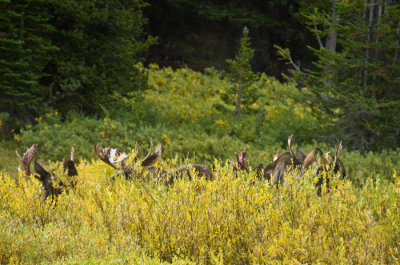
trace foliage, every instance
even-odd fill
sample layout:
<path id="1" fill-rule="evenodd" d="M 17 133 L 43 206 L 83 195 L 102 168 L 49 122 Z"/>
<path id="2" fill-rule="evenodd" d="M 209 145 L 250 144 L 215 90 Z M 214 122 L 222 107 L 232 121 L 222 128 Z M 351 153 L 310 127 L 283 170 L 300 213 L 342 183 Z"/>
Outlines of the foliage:
<path id="1" fill-rule="evenodd" d="M 275 79 L 262 74 L 257 76 L 251 83 L 248 91 L 256 91 L 258 96 L 252 104 L 247 106 L 247 111 L 253 115 L 243 115 L 241 119 L 235 119 L 232 114 L 235 107 L 226 103 L 223 99 L 234 85 L 228 76 L 211 68 L 206 70 L 204 74 L 185 68 L 174 70 L 167 68 L 159 70 L 157 65 L 150 65 L 149 72 L 149 89 L 132 93 L 128 96 L 118 98 L 129 110 L 111 116 L 115 118 L 119 116 L 128 117 L 124 112 L 129 113 L 133 121 L 128 123 L 134 123 L 140 128 L 148 128 L 148 132 L 144 134 L 161 140 L 171 149 L 171 153 L 178 153 L 184 156 L 193 156 L 195 152 L 202 160 L 212 162 L 214 157 L 221 159 L 229 159 L 233 152 L 226 153 L 227 149 L 237 151 L 244 146 L 270 154 L 274 153 L 281 145 L 286 147 L 287 137 L 293 133 L 297 136 L 300 142 L 312 141 L 316 129 L 320 128 L 319 123 L 310 116 L 309 109 L 297 104 L 286 95 L 291 94 L 295 95 L 299 93 L 294 86 L 281 83 Z M 218 146 L 218 139 L 223 139 L 224 146 Z M 258 161 L 265 159 L 269 159 L 264 155 L 259 157 Z M 143 135 L 139 129 L 134 136 Z"/>
<path id="2" fill-rule="evenodd" d="M 264 72 L 269 75 L 280 79 L 282 71 L 287 71 L 287 67 L 282 63 L 277 62 L 277 57 L 274 52 L 273 44 L 285 45 L 290 48 L 297 51 L 304 65 L 311 65 L 312 54 L 306 47 L 314 42 L 310 34 L 302 24 L 305 19 L 297 14 L 302 3 L 307 1 L 289 1 L 273 0 L 267 1 L 211 0 L 207 1 L 195 0 L 181 0 L 153 1 L 149 0 L 150 5 L 146 10 L 149 20 L 149 33 L 159 37 L 158 45 L 152 47 L 147 55 L 148 61 L 157 63 L 162 66 L 181 67 L 185 65 L 193 69 L 200 70 L 212 66 L 220 70 L 228 70 L 227 58 L 233 58 L 240 46 L 240 37 L 243 27 L 247 26 L 249 29 L 255 55 L 251 62 L 253 69 L 257 72 Z"/>
<path id="3" fill-rule="evenodd" d="M 233 93 L 236 99 L 236 107 L 235 114 L 236 116 L 241 115 L 242 103 L 245 110 L 252 104 L 256 101 L 257 96 L 254 90 L 255 90 L 253 86 L 251 86 L 252 81 L 256 79 L 256 75 L 252 71 L 250 62 L 254 54 L 254 49 L 251 48 L 251 44 L 249 36 L 249 32 L 247 27 L 245 27 L 242 34 L 241 43 L 238 53 L 233 60 L 231 59 L 227 60 L 228 66 L 229 64 L 230 78 L 232 79 L 234 86 Z M 229 99 L 229 94 L 225 97 Z"/>
<path id="4" fill-rule="evenodd" d="M 268 164 L 279 148 L 282 153 L 287 149 L 287 138 L 294 133 L 294 145 L 302 147 L 307 153 L 314 147 L 319 147 L 325 152 L 330 151 L 335 152 L 334 142 L 330 142 L 317 136 L 325 134 L 326 130 L 321 122 L 312 117 L 311 108 L 298 104 L 295 99 L 301 92 L 291 84 L 283 84 L 272 78 L 262 74 L 250 85 L 260 94 L 256 102 L 248 107 L 253 114 L 243 115 L 240 120 L 233 117 L 234 106 L 225 103 L 222 98 L 232 85 L 230 78 L 214 69 L 207 69 L 204 74 L 185 68 L 174 70 L 170 68 L 158 69 L 158 65 L 151 65 L 148 70 L 141 65 L 136 65 L 137 69 L 149 78 L 149 89 L 130 93 L 126 96 L 115 94 L 115 109 L 104 109 L 106 118 L 89 117 L 76 113 L 71 113 L 64 118 L 58 112 L 51 112 L 37 120 L 37 125 L 27 126 L 18 134 L 14 135 L 20 154 L 33 143 L 39 143 L 37 158 L 54 161 L 68 158 L 73 145 L 76 149 L 76 159 L 90 160 L 94 158 L 93 145 L 97 142 L 118 147 L 127 152 L 138 142 L 143 150 L 147 149 L 150 137 L 156 143 L 162 143 L 165 148 L 164 158 L 182 160 L 189 158 L 198 163 L 212 164 L 215 159 L 222 161 L 234 158 L 234 154 L 248 147 L 248 162 L 250 167 L 255 168 L 259 163 Z M 354 183 L 363 184 L 370 176 L 391 180 L 392 170 L 400 167 L 397 150 L 372 153 L 361 156 L 359 152 L 351 150 L 345 140 L 342 155 L 350 177 Z M 15 172 L 16 158 L 14 151 L 4 147 L 4 163 L 11 172 Z"/>
<path id="5" fill-rule="evenodd" d="M 139 89 L 138 84 L 131 81 L 140 79 L 140 73 L 132 71 L 132 67 L 138 60 L 138 56 L 147 50 L 149 46 L 156 41 L 151 37 L 143 37 L 143 26 L 147 22 L 141 11 L 146 5 L 146 1 L 127 1 L 123 2 L 115 0 L 99 1 L 82 1 L 70 0 L 58 2 L 54 8 L 55 13 L 52 22 L 55 26 L 56 30 L 52 37 L 53 42 L 64 52 L 57 54 L 49 70 L 52 74 L 52 78 L 47 82 L 50 89 L 49 100 L 59 109 L 65 112 L 73 107 L 88 112 L 99 112 L 101 105 L 111 105 L 110 98 L 114 90 L 124 94 L 128 91 Z"/>
<path id="6" fill-rule="evenodd" d="M 155 42 L 155 38 L 143 35 L 143 27 L 147 21 L 143 16 L 142 9 L 147 5 L 145 1 L 119 1 L 115 0 L 99 1 L 44 1 L 40 0 L 16 2 L 7 0 L 0 2 L 0 22 L 0 112 L 8 112 L 16 121 L 11 119 L 15 125 L 23 125 L 33 122 L 34 118 L 48 111 L 49 106 L 64 114 L 72 109 L 100 115 L 102 106 L 112 105 L 111 98 L 114 91 L 124 94 L 133 90 L 140 89 L 147 84 L 139 72 L 132 71 L 132 67 L 140 60 L 140 56 Z"/>
<path id="7" fill-rule="evenodd" d="M 48 37 L 54 31 L 54 27 L 50 22 L 51 17 L 50 10 L 55 1 L 46 1 L 38 0 L 17 2 L 16 1 L 0 1 L 0 10 L 2 10 L 0 17 L 0 112 L 6 112 L 19 119 L 25 121 L 33 118 L 32 112 L 37 112 L 39 107 L 48 94 L 48 88 L 41 84 L 41 80 L 48 77 L 45 68 L 49 63 L 58 49 Z"/>
<path id="8" fill-rule="evenodd" d="M 117 147 L 123 146 L 128 149 L 136 144 L 128 139 L 132 128 L 124 126 L 118 121 L 114 121 L 107 117 L 101 119 L 85 117 L 80 114 L 74 113 L 70 113 L 66 120 L 62 120 L 61 115 L 57 112 L 51 112 L 42 117 L 38 118 L 37 124 L 33 127 L 27 126 L 25 130 L 21 130 L 21 135 L 15 135 L 15 140 L 22 143 L 22 146 L 30 146 L 35 143 L 39 143 L 38 158 L 49 160 L 58 160 L 67 159 L 70 155 L 71 146 L 76 148 L 76 159 L 80 160 L 84 158 L 88 159 L 94 156 L 94 144 L 98 142 L 105 144 L 111 144 Z"/>
<path id="9" fill-rule="evenodd" d="M 112 181 L 108 178 L 112 173 L 111 168 L 99 161 L 79 163 L 76 189 L 59 196 L 56 203 L 42 200 L 40 185 L 34 176 L 11 178 L 4 172 L 0 174 L 0 259 L 2 263 L 49 263 L 64 260 L 101 261 L 109 259 L 119 263 L 117 257 L 124 260 L 132 258 L 156 263 L 160 261 L 177 263 L 244 264 L 343 263 L 394 264 L 399 262 L 400 184 L 396 171 L 393 175 L 395 183 L 369 180 L 362 189 L 355 189 L 350 182 L 332 178 L 330 192 L 317 197 L 313 184 L 313 180 L 308 174 L 299 185 L 295 176 L 285 176 L 288 184 L 278 189 L 271 187 L 268 183 L 255 181 L 254 171 L 236 176 L 231 173 L 232 167 L 215 164 L 215 181 L 196 179 L 192 182 L 182 178 L 169 188 L 156 181 L 145 182 L 141 180 L 129 181 L 122 177 Z M 170 161 L 164 161 L 157 166 L 171 170 Z"/>
<path id="10" fill-rule="evenodd" d="M 0 144 L 0 168 L 1 170 L 5 170 L 7 172 L 12 176 L 16 176 L 17 174 L 17 169 L 19 165 L 19 161 L 15 153 L 15 151 L 17 148 L 16 143 L 10 142 L 1 141 Z"/>
<path id="11" fill-rule="evenodd" d="M 400 171 L 400 152 L 399 148 L 392 150 L 383 150 L 380 152 L 369 152 L 362 156 L 358 151 L 348 152 L 344 152 L 342 157 L 345 162 L 346 160 L 346 166 L 349 172 L 349 176 L 352 180 L 354 184 L 359 185 L 363 185 L 369 179 L 377 180 L 382 179 L 393 181 L 390 176 L 393 171 Z"/>
<path id="12" fill-rule="evenodd" d="M 318 59 L 315 63 L 316 69 L 307 69 L 304 74 L 294 73 L 295 78 L 302 84 L 309 88 L 304 95 L 305 100 L 312 108 L 315 115 L 321 119 L 325 119 L 352 147 L 363 152 L 370 150 L 380 150 L 394 147 L 400 139 L 398 114 L 400 94 L 394 88 L 399 86 L 399 69 L 398 50 L 400 21 L 399 4 L 379 1 L 375 4 L 368 4 L 368 1 L 337 1 L 334 9 L 336 16 L 316 10 L 307 14 L 307 19 L 315 26 L 313 30 L 319 38 L 326 36 L 333 30 L 337 33 L 337 51 L 320 47 L 312 50 Z"/>

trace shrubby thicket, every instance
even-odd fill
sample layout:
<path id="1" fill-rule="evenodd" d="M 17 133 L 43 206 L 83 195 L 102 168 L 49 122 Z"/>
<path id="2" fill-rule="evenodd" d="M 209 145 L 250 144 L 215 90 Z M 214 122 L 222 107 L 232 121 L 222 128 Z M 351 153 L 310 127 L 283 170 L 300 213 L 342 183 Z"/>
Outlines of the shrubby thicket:
<path id="1" fill-rule="evenodd" d="M 257 100 L 247 107 L 240 117 L 234 115 L 236 108 L 235 104 L 228 104 L 224 98 L 231 97 L 235 103 L 236 94 L 231 93 L 234 85 L 229 76 L 225 78 L 224 74 L 213 69 L 207 69 L 204 74 L 185 68 L 174 70 L 170 68 L 158 69 L 158 65 L 152 65 L 147 69 L 138 63 L 136 71 L 143 71 L 149 81 L 149 89 L 130 93 L 126 96 L 115 93 L 117 108 L 106 112 L 106 117 L 87 117 L 76 112 L 71 112 L 63 119 L 59 113 L 51 112 L 37 120 L 37 125 L 27 127 L 15 136 L 20 151 L 34 143 L 39 143 L 38 158 L 46 160 L 61 160 L 69 157 L 71 146 L 75 146 L 77 159 L 91 159 L 95 157 L 93 146 L 97 142 L 118 147 L 127 152 L 138 142 L 143 150 L 147 149 L 150 138 L 156 143 L 162 143 L 165 148 L 164 158 L 191 158 L 192 162 L 202 162 L 210 164 L 216 159 L 223 162 L 227 159 L 234 159 L 234 152 L 239 152 L 248 147 L 248 163 L 253 168 L 259 163 L 268 164 L 278 149 L 287 150 L 287 137 L 294 133 L 294 145 L 302 147 L 306 152 L 319 145 L 325 152 L 335 150 L 335 142 L 325 142 L 316 135 L 324 130 L 323 124 L 311 116 L 311 109 L 295 102 L 293 98 L 301 96 L 301 92 L 294 85 L 283 84 L 273 78 L 262 74 L 254 79 L 251 86 L 258 92 Z M 342 155 L 349 172 L 349 178 L 358 183 L 362 183 L 369 177 L 391 179 L 393 170 L 400 168 L 399 150 L 391 150 L 368 154 L 361 156 L 358 152 L 348 150 L 345 142 Z"/>
<path id="2" fill-rule="evenodd" d="M 295 175 L 286 176 L 286 185 L 276 189 L 264 181 L 256 181 L 254 171 L 238 175 L 232 174 L 232 167 L 218 163 L 214 163 L 215 181 L 207 181 L 203 178 L 194 180 L 182 179 L 169 187 L 155 180 L 144 183 L 142 179 L 128 180 L 121 176 L 112 181 L 110 177 L 114 170 L 100 161 L 81 161 L 78 167 L 79 175 L 74 189 L 60 195 L 55 202 L 43 200 L 39 182 L 32 176 L 19 175 L 17 179 L 11 177 L 4 171 L 0 173 L 0 263 L 5 264 L 92 264 L 126 264 L 171 262 L 177 264 L 313 264 L 317 263 L 332 264 L 340 263 L 347 264 L 395 264 L 399 262 L 400 186 L 399 178 L 396 173 L 392 173 L 394 183 L 369 179 L 362 188 L 357 188 L 348 180 L 340 180 L 332 175 L 330 192 L 317 196 L 312 175 L 307 173 L 299 184 Z M 177 160 L 160 161 L 157 166 L 169 171 L 177 168 Z"/>

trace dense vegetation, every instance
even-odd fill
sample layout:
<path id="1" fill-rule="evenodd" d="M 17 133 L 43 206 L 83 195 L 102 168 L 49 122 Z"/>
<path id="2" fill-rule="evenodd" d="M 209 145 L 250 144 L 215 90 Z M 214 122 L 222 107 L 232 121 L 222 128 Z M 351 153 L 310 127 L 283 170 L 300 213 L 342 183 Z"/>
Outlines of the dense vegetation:
<path id="1" fill-rule="evenodd" d="M 177 264 L 313 264 L 317 263 L 332 264 L 342 263 L 347 264 L 394 264 L 399 263 L 400 183 L 397 175 L 393 175 L 395 183 L 369 180 L 361 189 L 356 188 L 347 180 L 332 180 L 330 192 L 317 197 L 311 175 L 307 175 L 304 182 L 297 184 L 296 177 L 286 176 L 287 185 L 277 190 L 264 181 L 256 181 L 254 172 L 237 175 L 231 173 L 232 168 L 217 163 L 214 170 L 216 179 L 212 182 L 201 179 L 190 181 L 183 179 L 168 187 L 156 181 L 127 180 L 121 176 L 111 182 L 109 176 L 113 173 L 110 168 L 99 160 L 82 162 L 78 167 L 79 175 L 75 189 L 58 197 L 56 204 L 41 199 L 41 190 L 38 182 L 32 177 L 19 176 L 17 182 L 3 172 L 0 176 L 0 204 L 1 210 L 0 259 L 1 263 L 88 264 L 95 262 L 122 264 L 173 262 Z M 163 161 L 157 166 L 169 169 L 177 167 L 176 161 Z"/>
<path id="2" fill-rule="evenodd" d="M 0 4 L 0 41 L 0 264 L 137 263 L 211 264 L 292 263 L 394 264 L 400 262 L 399 243 L 400 164 L 399 79 L 400 4 L 396 1 L 246 1 L 212 1 L 182 0 L 156 1 L 52 1 L 17 1 L 3 0 Z M 339 180 L 333 175 L 331 192 L 316 196 L 312 171 L 305 175 L 303 183 L 294 182 L 299 172 L 290 173 L 284 186 L 277 189 L 255 178 L 255 168 L 259 163 L 268 164 L 278 150 L 288 151 L 287 138 L 293 134 L 294 146 L 299 146 L 307 152 L 315 147 L 334 152 L 337 138 L 344 141 L 341 156 L 347 170 L 346 180 Z M 95 159 L 93 147 L 96 142 L 117 147 L 127 153 L 136 151 L 136 142 L 145 150 L 150 139 L 165 146 L 162 160 L 155 165 L 170 172 L 187 163 L 204 163 L 215 171 L 214 181 L 183 179 L 168 187 L 156 180 L 144 181 L 141 176 L 134 180 L 126 180 L 122 176 L 110 181 L 111 168 Z M 60 175 L 59 161 L 68 158 L 71 146 L 75 146 L 79 175 L 74 189 L 60 195 L 56 201 L 42 199 L 42 190 L 37 179 L 19 172 L 15 148 L 21 153 L 34 142 L 39 144 L 36 156 L 47 167 Z M 249 169 L 246 173 L 234 174 L 227 161 L 246 147 Z"/>

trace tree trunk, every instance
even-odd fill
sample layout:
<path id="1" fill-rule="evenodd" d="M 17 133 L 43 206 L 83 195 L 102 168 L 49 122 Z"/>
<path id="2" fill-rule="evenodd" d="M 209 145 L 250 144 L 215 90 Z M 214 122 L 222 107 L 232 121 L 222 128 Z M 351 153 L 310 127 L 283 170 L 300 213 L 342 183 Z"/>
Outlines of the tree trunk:
<path id="1" fill-rule="evenodd" d="M 330 26 L 326 40 L 325 49 L 332 52 L 336 52 L 337 34 L 336 30 L 335 30 L 334 26 L 330 25 Z M 338 15 L 336 11 L 336 1 L 338 0 L 332 0 L 332 5 L 331 16 L 334 21 L 335 21 L 335 25 L 338 24 L 338 19 L 339 21 Z M 326 81 L 326 84 L 332 85 L 334 83 L 333 82 L 330 76 Z M 331 75 L 334 73 L 333 72 L 329 70 L 325 70 L 326 75 Z"/>
<path id="2" fill-rule="evenodd" d="M 325 48 L 330 51 L 335 52 L 336 50 L 337 37 L 337 33 L 333 26 L 330 26 L 326 40 L 326 43 Z M 338 16 L 336 10 L 336 1 L 338 0 L 333 0 L 332 3 L 331 17 L 336 21 L 338 18 Z"/>

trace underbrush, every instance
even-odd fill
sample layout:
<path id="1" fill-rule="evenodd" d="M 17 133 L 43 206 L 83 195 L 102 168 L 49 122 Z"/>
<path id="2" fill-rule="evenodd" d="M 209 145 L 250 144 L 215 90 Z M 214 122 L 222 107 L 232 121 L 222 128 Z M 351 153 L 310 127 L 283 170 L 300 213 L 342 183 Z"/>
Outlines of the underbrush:
<path id="1" fill-rule="evenodd" d="M 152 126 L 140 124 L 126 123 L 108 118 L 85 117 L 76 113 L 71 113 L 64 121 L 58 113 L 51 113 L 40 119 L 35 126 L 21 131 L 20 135 L 15 135 L 15 141 L 3 144 L 0 148 L 0 165 L 15 177 L 18 160 L 15 154 L 15 148 L 21 154 L 34 143 L 39 143 L 37 158 L 55 161 L 69 158 L 72 145 L 76 148 L 75 156 L 77 160 L 85 159 L 89 160 L 95 158 L 94 144 L 98 142 L 116 147 L 128 152 L 135 147 L 137 141 L 143 151 L 147 150 L 150 137 L 155 144 L 162 143 L 165 150 L 163 157 L 167 159 L 181 159 L 190 158 L 193 162 L 211 164 L 215 160 L 224 161 L 235 158 L 234 152 L 238 153 L 247 147 L 248 166 L 254 168 L 260 163 L 266 165 L 271 162 L 277 151 L 281 149 L 281 154 L 288 150 L 287 141 L 282 143 L 273 140 L 272 136 L 267 135 L 263 136 L 264 141 L 245 141 L 236 135 L 232 134 L 216 134 L 209 133 L 203 128 L 197 125 L 189 124 L 183 124 L 178 127 L 172 127 L 162 123 Z M 352 180 L 355 185 L 362 186 L 369 178 L 378 179 L 384 179 L 392 181 L 393 169 L 400 170 L 400 150 L 396 149 L 362 155 L 356 151 L 348 151 L 344 143 L 344 149 L 341 153 L 341 158 L 346 167 L 348 178 Z M 306 153 L 315 147 L 319 147 L 325 152 L 331 151 L 335 153 L 336 147 L 325 143 L 314 142 L 310 144 L 298 144 L 296 134 L 294 148 L 300 146 Z"/>
<path id="2" fill-rule="evenodd" d="M 0 170 L 6 170 L 10 175 L 15 176 L 17 173 L 17 169 L 19 165 L 19 162 L 17 157 L 15 151 L 17 148 L 17 143 L 16 143 L 12 141 L 4 142 L 6 141 L 0 141 Z"/>
<path id="3" fill-rule="evenodd" d="M 36 178 L 21 176 L 16 179 L 3 172 L 0 177 L 0 264 L 15 263 L 31 264 L 91 260 L 105 263 L 109 260 L 118 264 L 120 258 L 128 263 L 135 264 L 135 258 L 146 263 L 171 262 L 177 264 L 192 263 L 213 264 L 309 264 L 313 263 L 334 264 L 395 264 L 400 262 L 400 207 L 400 180 L 394 171 L 393 175 L 394 183 L 381 180 L 369 179 L 362 188 L 355 188 L 349 180 L 340 180 L 331 175 L 331 186 L 328 193 L 325 188 L 321 197 L 317 196 L 312 177 L 307 173 L 299 185 L 295 176 L 286 176 L 286 185 L 277 189 L 265 182 L 256 180 L 253 171 L 236 175 L 231 173 L 231 167 L 215 162 L 214 168 L 215 180 L 196 179 L 192 181 L 185 179 L 178 180 L 173 186 L 166 186 L 159 180 L 144 181 L 140 179 L 127 181 L 122 175 L 111 182 L 109 176 L 115 172 L 100 161 L 82 161 L 78 167 L 79 175 L 76 188 L 60 195 L 56 201 L 43 201 L 41 188 Z M 177 165 L 178 161 L 162 161 L 157 165 L 171 172 Z"/>
<path id="4" fill-rule="evenodd" d="M 138 141 L 143 150 L 147 149 L 149 139 L 153 138 L 153 143 L 162 143 L 165 148 L 164 158 L 171 159 L 177 157 L 181 159 L 190 158 L 193 162 L 210 164 L 216 159 L 222 161 L 234 158 L 234 152 L 239 152 L 248 147 L 248 164 L 254 168 L 260 163 L 268 164 L 279 148 L 282 153 L 287 150 L 287 140 L 290 135 L 294 134 L 294 146 L 300 145 L 307 153 L 314 147 L 320 147 L 324 152 L 335 151 L 334 141 L 326 143 L 318 137 L 327 133 L 324 121 L 314 120 L 311 108 L 298 103 L 295 99 L 301 97 L 301 92 L 292 84 L 283 84 L 273 78 L 262 74 L 257 76 L 251 86 L 256 98 L 252 104 L 244 107 L 242 115 L 237 117 L 232 114 L 236 107 L 230 103 L 235 101 L 235 84 L 222 73 L 212 69 L 207 69 L 202 73 L 186 68 L 174 70 L 170 68 L 158 69 L 158 65 L 151 65 L 148 69 L 139 64 L 137 69 L 148 74 L 150 90 L 135 91 L 122 95 L 115 94 L 110 100 L 113 104 L 111 109 L 104 108 L 104 115 L 90 117 L 74 112 L 61 115 L 57 112 L 50 112 L 37 119 L 35 124 L 26 126 L 19 133 L 14 135 L 14 141 L 12 149 L 7 146 L 0 146 L 0 155 L 4 158 L 0 162 L 14 176 L 17 160 L 13 150 L 17 147 L 21 154 L 34 143 L 39 143 L 38 158 L 53 161 L 68 158 L 73 145 L 76 149 L 76 160 L 84 159 L 89 160 L 95 156 L 93 147 L 96 142 L 117 147 L 128 153 Z M 348 150 L 346 141 L 341 156 L 348 170 L 348 176 L 356 185 L 361 186 L 368 178 L 392 180 L 392 169 L 400 169 L 399 149 L 366 154 L 362 156 L 357 152 Z"/>

